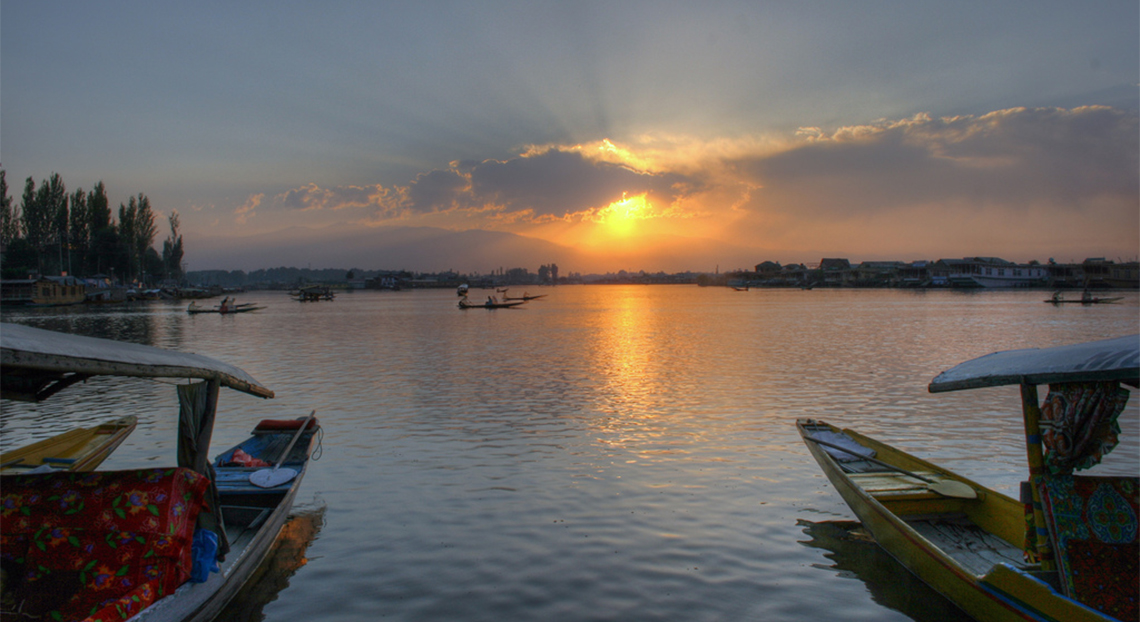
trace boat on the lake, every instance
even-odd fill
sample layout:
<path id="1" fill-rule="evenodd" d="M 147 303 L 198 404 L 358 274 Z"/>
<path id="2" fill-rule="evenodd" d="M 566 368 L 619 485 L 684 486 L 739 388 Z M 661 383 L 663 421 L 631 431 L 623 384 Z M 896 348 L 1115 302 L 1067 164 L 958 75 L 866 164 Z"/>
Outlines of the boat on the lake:
<path id="1" fill-rule="evenodd" d="M 469 302 L 465 296 L 458 302 L 458 308 L 462 309 L 479 308 L 491 309 L 510 308 L 516 307 L 525 303 L 523 300 L 512 300 L 501 302 L 494 297 L 488 297 L 487 301 L 478 304 Z"/>
<path id="2" fill-rule="evenodd" d="M 179 410 L 177 455 L 170 466 L 118 471 L 59 472 L 0 476 L 0 555 L 7 573 L 2 601 L 25 616 L 59 620 L 116 619 L 205 622 L 214 619 L 252 574 L 269 549 L 288 514 L 308 464 L 311 447 L 320 429 L 312 419 L 262 422 L 235 461 L 232 448 L 211 463 L 208 454 L 221 387 L 268 399 L 275 394 L 237 367 L 204 356 L 103 339 L 64 334 L 5 323 L 0 330 L 0 397 L 36 402 L 93 377 L 190 380 L 176 387 Z M 97 407 L 105 408 L 113 393 L 99 393 Z"/>
<path id="3" fill-rule="evenodd" d="M 462 284 L 457 287 L 457 296 L 464 297 L 468 295 L 469 289 L 469 284 Z"/>
<path id="4" fill-rule="evenodd" d="M 308 286 L 289 293 L 291 297 L 299 302 L 330 301 L 335 299 L 335 292 L 329 286 Z"/>
<path id="5" fill-rule="evenodd" d="M 523 301 L 523 302 L 542 298 L 548 295 L 546 294 L 534 295 L 530 295 L 525 291 L 522 297 L 514 297 L 508 296 L 504 294 L 503 300 L 508 301 Z"/>
<path id="6" fill-rule="evenodd" d="M 1093 466 L 1116 445 L 1119 428 L 1116 422 L 1130 394 L 1121 384 L 1140 387 L 1140 334 L 1116 339 L 1060 347 L 999 352 L 966 362 L 938 375 L 929 386 L 931 393 L 1014 384 L 1020 387 L 1031 482 L 1022 483 L 1022 500 L 1015 500 L 950 471 L 854 431 L 813 420 L 796 421 L 803 440 L 825 474 L 880 546 L 926 583 L 978 620 L 1136 620 L 1140 614 L 1137 591 L 1140 584 L 1140 542 L 1137 538 L 1137 517 L 1140 512 L 1140 477 L 1087 477 L 1072 472 Z M 1050 385 L 1043 403 L 1038 400 L 1038 385 Z"/>
<path id="7" fill-rule="evenodd" d="M 1110 304 L 1115 303 L 1123 299 L 1123 297 L 1101 297 L 1093 296 L 1086 291 L 1082 295 L 1080 299 L 1066 299 L 1059 290 L 1054 293 L 1052 297 L 1043 302 L 1054 304 L 1064 304 L 1068 303 L 1073 304 Z"/>
<path id="8" fill-rule="evenodd" d="M 192 314 L 216 313 L 217 314 L 232 314 L 250 312 L 267 308 L 256 303 L 245 303 L 235 304 L 231 302 L 223 301 L 224 302 L 211 308 L 199 307 L 196 302 L 191 302 L 187 309 L 187 313 Z"/>
<path id="9" fill-rule="evenodd" d="M 25 473 L 31 470 L 54 470 L 89 471 L 100 465 L 136 428 L 138 418 L 127 415 L 92 427 L 72 429 L 43 440 L 0 454 L 0 473 Z"/>

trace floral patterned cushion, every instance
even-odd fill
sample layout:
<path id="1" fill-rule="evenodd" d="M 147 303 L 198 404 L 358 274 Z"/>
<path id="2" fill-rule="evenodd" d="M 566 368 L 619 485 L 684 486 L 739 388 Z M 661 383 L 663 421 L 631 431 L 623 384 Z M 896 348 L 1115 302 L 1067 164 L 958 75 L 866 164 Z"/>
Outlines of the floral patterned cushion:
<path id="1" fill-rule="evenodd" d="M 21 588 L 26 595 L 51 589 L 58 619 L 77 620 L 94 615 L 104 616 L 109 606 L 117 612 L 137 611 L 138 604 L 163 597 L 188 580 L 192 567 L 191 544 L 197 515 L 202 506 L 208 479 L 185 468 L 127 471 L 4 476 L 0 482 L 0 529 L 5 559 L 23 564 Z"/>

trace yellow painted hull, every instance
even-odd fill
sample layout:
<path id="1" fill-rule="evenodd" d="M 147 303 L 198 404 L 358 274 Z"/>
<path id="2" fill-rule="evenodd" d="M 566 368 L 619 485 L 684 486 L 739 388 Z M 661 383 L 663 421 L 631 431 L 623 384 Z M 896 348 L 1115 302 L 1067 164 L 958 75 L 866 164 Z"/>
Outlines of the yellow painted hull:
<path id="1" fill-rule="evenodd" d="M 870 492 L 847 472 L 817 443 L 804 441 L 829 480 L 881 547 L 922 580 L 974 618 L 987 621 L 1109 621 L 1114 620 L 1065 596 L 1027 572 L 999 563 L 983 574 L 976 574 L 913 528 L 903 517 L 951 513 L 961 513 L 982 530 L 1009 543 L 1020 543 L 1025 531 L 1023 504 L 946 470 L 850 430 L 842 430 L 829 426 L 832 431 L 845 433 L 864 446 L 874 449 L 879 460 L 911 472 L 934 473 L 937 479 L 960 481 L 978 492 L 978 499 L 946 498 L 928 490 Z M 805 425 L 827 425 L 820 421 L 797 421 L 801 435 L 808 436 Z"/>
<path id="2" fill-rule="evenodd" d="M 0 454 L 0 473 L 13 474 L 22 473 L 47 463 L 55 468 L 73 471 L 90 471 L 100 465 L 126 438 L 137 426 L 137 417 L 127 416 L 88 428 L 77 428 L 35 443 Z"/>

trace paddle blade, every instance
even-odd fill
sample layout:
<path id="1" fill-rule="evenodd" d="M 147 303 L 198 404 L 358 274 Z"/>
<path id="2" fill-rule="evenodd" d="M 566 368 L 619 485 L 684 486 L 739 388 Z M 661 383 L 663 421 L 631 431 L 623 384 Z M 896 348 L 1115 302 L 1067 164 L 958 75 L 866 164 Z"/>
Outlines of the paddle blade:
<path id="1" fill-rule="evenodd" d="M 274 469 L 265 469 L 257 471 L 251 474 L 249 478 L 250 482 L 256 486 L 264 488 L 272 488 L 291 481 L 298 475 L 296 470 L 285 468 L 276 468 Z"/>
<path id="2" fill-rule="evenodd" d="M 948 497 L 967 499 L 977 499 L 977 493 L 973 488 L 966 484 L 961 482 L 949 480 L 928 483 L 927 487 L 932 491 L 938 494 Z"/>

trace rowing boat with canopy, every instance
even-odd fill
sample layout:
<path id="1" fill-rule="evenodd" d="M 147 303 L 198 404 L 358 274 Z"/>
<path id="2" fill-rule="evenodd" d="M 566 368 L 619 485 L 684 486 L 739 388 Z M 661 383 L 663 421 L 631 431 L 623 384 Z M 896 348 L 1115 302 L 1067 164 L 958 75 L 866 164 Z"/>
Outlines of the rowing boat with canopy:
<path id="1" fill-rule="evenodd" d="M 319 427 L 312 415 L 302 420 L 258 424 L 246 462 L 233 460 L 233 448 L 211 463 L 208 455 L 220 390 L 224 387 L 265 399 L 275 394 L 238 367 L 204 356 L 115 341 L 59 333 L 5 323 L 0 326 L 0 398 L 36 402 L 96 376 L 190 380 L 176 387 L 179 409 L 176 465 L 134 470 L 5 475 L 0 478 L 0 558 L 9 579 L 4 585 L 4 613 L 55 620 L 114 619 L 205 622 L 214 619 L 258 567 L 284 524 L 304 474 Z"/>
<path id="2" fill-rule="evenodd" d="M 113 419 L 92 427 L 76 428 L 7 452 L 0 454 L 0 473 L 26 472 L 31 469 L 52 469 L 76 471 L 89 471 L 99 466 L 136 428 L 137 418 L 130 415 Z"/>
<path id="3" fill-rule="evenodd" d="M 809 419 L 796 422 L 801 436 L 829 480 L 880 545 L 908 569 L 971 616 L 980 620 L 1098 621 L 1139 619 L 1140 549 L 1137 518 L 1140 513 L 1140 477 L 1093 477 L 1074 473 L 1096 465 L 1118 443 L 1118 419 L 1131 392 L 1122 386 L 1140 387 L 1140 334 L 1108 340 L 1059 347 L 999 352 L 966 362 L 938 375 L 929 386 L 930 393 L 1010 385 L 1020 386 L 1030 480 L 1022 483 L 1022 500 L 1015 500 L 926 461 L 848 429 Z M 1039 399 L 1038 385 L 1049 385 L 1044 400 Z"/>

